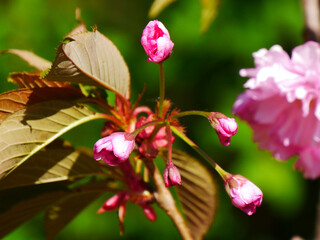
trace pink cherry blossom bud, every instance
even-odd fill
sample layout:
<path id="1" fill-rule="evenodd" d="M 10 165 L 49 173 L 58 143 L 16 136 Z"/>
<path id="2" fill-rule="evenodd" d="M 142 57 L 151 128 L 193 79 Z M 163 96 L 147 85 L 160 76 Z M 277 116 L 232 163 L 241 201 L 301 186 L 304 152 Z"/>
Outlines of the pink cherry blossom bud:
<path id="1" fill-rule="evenodd" d="M 125 199 L 127 195 L 127 192 L 125 191 L 123 191 L 109 198 L 98 211 L 97 213 L 104 213 L 106 211 L 110 211 L 114 210 L 120 206 L 120 204 L 122 204 Z"/>
<path id="2" fill-rule="evenodd" d="M 173 162 L 167 162 L 166 167 L 164 170 L 163 175 L 164 180 L 166 188 L 167 187 L 173 186 L 179 184 L 181 184 L 181 177 L 179 171 L 175 165 L 174 166 Z"/>
<path id="3" fill-rule="evenodd" d="M 229 118 L 223 114 L 222 113 L 218 113 L 212 112 L 208 117 L 208 119 L 212 127 L 214 128 L 218 135 L 220 143 L 225 146 L 229 146 L 230 145 L 231 137 L 232 136 L 236 134 L 238 129 L 238 126 L 234 118 Z"/>
<path id="4" fill-rule="evenodd" d="M 156 214 L 153 208 L 151 208 L 153 207 L 147 204 L 143 204 L 145 205 L 141 205 L 141 206 L 146 217 L 151 221 L 155 221 L 157 217 L 156 218 Z"/>
<path id="5" fill-rule="evenodd" d="M 262 201 L 263 194 L 261 190 L 255 185 L 250 181 L 244 177 L 240 175 L 232 175 L 232 176 L 226 179 L 225 182 L 225 186 L 226 190 L 230 197 L 234 206 L 240 209 L 248 215 L 252 215 L 256 211 L 256 207 L 258 207 L 261 205 Z"/>
<path id="6" fill-rule="evenodd" d="M 94 146 L 94 156 L 95 160 L 99 160 L 103 159 L 106 163 L 112 166 L 116 166 L 128 159 L 130 154 L 133 150 L 135 146 L 135 138 L 133 134 L 121 132 L 117 132 L 110 135 L 97 141 Z"/>
<path id="7" fill-rule="evenodd" d="M 174 44 L 170 39 L 170 36 L 168 31 L 165 27 L 160 21 L 156 20 L 149 22 L 143 31 L 141 42 L 142 46 L 143 46 L 146 53 L 149 57 L 146 62 L 152 62 L 159 63 L 165 60 L 171 55 Z"/>

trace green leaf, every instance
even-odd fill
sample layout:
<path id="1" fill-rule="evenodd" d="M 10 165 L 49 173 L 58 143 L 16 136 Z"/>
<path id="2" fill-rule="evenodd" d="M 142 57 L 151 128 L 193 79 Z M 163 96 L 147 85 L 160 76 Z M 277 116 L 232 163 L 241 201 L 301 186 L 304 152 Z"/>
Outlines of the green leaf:
<path id="1" fill-rule="evenodd" d="M 99 87 L 108 89 L 120 94 L 126 98 L 130 98 L 130 77 L 128 68 L 124 60 L 116 46 L 106 37 L 96 30 L 92 32 L 84 32 L 68 37 L 71 41 L 60 45 L 56 58 L 51 69 L 46 78 L 51 81 L 67 81 L 89 85 L 94 85 Z"/>
<path id="2" fill-rule="evenodd" d="M 158 16 L 167 6 L 176 1 L 177 0 L 154 0 L 149 11 L 148 15 L 150 18 L 154 18 Z"/>
<path id="3" fill-rule="evenodd" d="M 29 89 L 23 89 L 15 90 L 7 92 L 0 94 L 0 123 L 9 115 L 19 110 L 26 108 L 26 106 L 45 101 L 62 99 L 67 100 L 72 100 L 83 97 L 83 96 L 79 90 L 71 86 L 66 88 L 52 87 Z"/>
<path id="4" fill-rule="evenodd" d="M 76 150 L 66 142 L 56 141 L 49 145 L 44 149 L 31 157 L 30 159 L 19 166 L 5 178 L 0 183 L 0 189 L 14 188 L 29 185 L 51 183 L 51 182 L 74 181 L 80 178 L 88 176 L 94 176 L 102 172 L 100 167 L 93 158 L 92 151 Z"/>
<path id="5" fill-rule="evenodd" d="M 173 150 L 172 159 L 177 168 L 178 168 L 181 175 L 182 183 L 175 188 L 182 206 L 183 213 L 186 218 L 188 226 L 192 235 L 194 240 L 202 239 L 204 235 L 209 229 L 214 219 L 217 207 L 217 192 L 215 183 L 212 174 L 198 160 L 183 152 L 178 150 Z M 163 151 L 162 156 L 166 160 L 167 153 Z"/>
<path id="6" fill-rule="evenodd" d="M 1 201 L 0 210 L 0 238 L 6 235 L 26 221 L 32 218 L 45 209 L 50 205 L 62 197 L 68 192 L 67 188 L 62 185 L 52 184 L 45 184 L 43 185 L 31 186 L 11 189 L 0 191 L 0 197 Z"/>
<path id="7" fill-rule="evenodd" d="M 8 53 L 13 54 L 18 56 L 25 61 L 31 66 L 37 69 L 38 70 L 42 71 L 46 69 L 50 68 L 51 64 L 52 63 L 47 60 L 42 58 L 29 51 L 16 49 L 8 49 L 0 52 L 0 55 L 6 53 Z"/>
<path id="8" fill-rule="evenodd" d="M 77 101 L 68 101 L 54 100 L 31 105 L 8 116 L 0 125 L 0 149 L 1 153 L 0 158 L 0 175 L 5 175 L 20 165 L 32 156 L 66 132 L 77 126 L 89 121 L 97 119 L 104 119 L 106 115 L 92 112 L 89 108 L 82 104 L 78 104 Z"/>
<path id="9" fill-rule="evenodd" d="M 57 234 L 82 211 L 86 207 L 104 193 L 97 191 L 91 191 L 93 192 L 87 191 L 89 192 L 81 192 L 70 194 L 59 201 L 55 204 L 50 207 L 46 212 L 45 217 L 45 227 L 47 238 L 48 240 L 55 239 Z"/>
<path id="10" fill-rule="evenodd" d="M 200 31 L 203 33 L 207 31 L 209 28 L 214 19 L 215 19 L 218 12 L 218 8 L 221 0 L 201 0 L 202 7 L 201 16 L 201 27 Z"/>

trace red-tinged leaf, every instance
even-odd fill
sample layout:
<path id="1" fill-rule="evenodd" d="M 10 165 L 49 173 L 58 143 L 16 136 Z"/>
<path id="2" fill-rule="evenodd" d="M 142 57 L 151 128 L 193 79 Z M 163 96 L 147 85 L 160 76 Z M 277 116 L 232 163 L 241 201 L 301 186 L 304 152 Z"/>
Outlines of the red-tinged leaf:
<path id="1" fill-rule="evenodd" d="M 194 240 L 201 240 L 205 234 L 209 229 L 214 219 L 217 207 L 217 192 L 215 183 L 212 174 L 198 160 L 183 152 L 178 150 L 173 150 L 172 159 L 174 163 L 179 170 L 181 177 L 182 183 L 175 188 L 182 206 L 184 216 L 186 217 L 187 223 Z M 167 159 L 167 153 L 163 152 L 161 155 L 163 159 Z"/>
<path id="2" fill-rule="evenodd" d="M 0 123 L 9 115 L 19 110 L 24 109 L 27 105 L 31 105 L 37 103 L 50 100 L 74 100 L 83 97 L 83 96 L 79 90 L 75 88 L 70 86 L 65 88 L 54 87 L 46 88 L 24 89 L 15 90 L 7 92 L 0 94 Z"/>
<path id="3" fill-rule="evenodd" d="M 77 101 L 71 101 L 53 100 L 34 104 L 16 112 L 10 115 L 4 120 L 0 126 L 0 152 L 0 175 L 3 176 L 20 165 L 49 144 L 68 131 L 81 124 L 97 119 L 106 119 L 104 114 L 95 113 L 83 104 L 78 104 Z"/>
<path id="4" fill-rule="evenodd" d="M 150 18 L 154 18 L 158 16 L 167 6 L 176 1 L 177 0 L 154 0 L 149 11 L 148 15 Z"/>
<path id="5" fill-rule="evenodd" d="M 0 238 L 4 237 L 7 234 L 25 222 L 34 217 L 39 213 L 44 210 L 50 205 L 67 194 L 68 193 L 68 189 L 62 185 L 52 184 L 44 184 L 46 185 L 41 185 L 24 187 L 11 189 L 0 191 L 0 197 L 1 201 L 0 208 Z"/>
<path id="6" fill-rule="evenodd" d="M 130 98 L 130 77 L 128 68 L 124 60 L 116 46 L 107 38 L 96 30 L 92 32 L 86 32 L 70 36 L 69 39 L 70 41 L 59 46 L 57 56 L 46 78 L 51 81 L 67 81 L 97 86 L 101 88 L 105 88 L 115 92 L 127 98 Z"/>
<path id="7" fill-rule="evenodd" d="M 72 87 L 72 85 L 68 82 L 60 82 L 48 81 L 44 79 L 41 79 L 40 74 L 40 72 L 26 72 L 22 73 L 11 73 L 8 79 L 9 81 L 17 84 L 19 88 L 36 88 L 55 87 L 61 87 L 59 88 L 66 87 Z"/>
<path id="8" fill-rule="evenodd" d="M 203 33 L 207 31 L 212 23 L 216 17 L 218 12 L 218 8 L 220 4 L 221 0 L 200 0 L 202 5 L 201 16 L 201 27 L 200 31 Z"/>
<path id="9" fill-rule="evenodd" d="M 6 50 L 2 50 L 4 51 L 0 52 L 0 55 L 6 53 L 10 53 L 18 56 L 25 61 L 31 66 L 37 69 L 38 70 L 42 71 L 47 69 L 50 68 L 51 64 L 49 61 L 41 57 L 40 57 L 29 51 L 16 49 L 8 49 Z"/>
<path id="10" fill-rule="evenodd" d="M 96 199 L 103 194 L 103 192 L 95 191 L 89 191 L 87 192 L 77 192 L 73 194 L 69 194 L 69 195 L 63 198 L 55 204 L 50 207 L 46 212 L 45 217 L 45 231 L 46 229 L 47 240 L 56 239 L 57 234 L 73 220 L 76 216 Z"/>
<path id="11" fill-rule="evenodd" d="M 44 184 L 53 182 L 72 181 L 88 176 L 92 176 L 101 175 L 102 171 L 99 165 L 94 161 L 92 151 L 75 150 L 70 144 L 60 141 L 56 141 L 34 155 L 27 161 L 22 164 L 14 171 L 1 181 L 0 182 L 0 189 L 14 188 L 29 185 L 40 184 Z"/>

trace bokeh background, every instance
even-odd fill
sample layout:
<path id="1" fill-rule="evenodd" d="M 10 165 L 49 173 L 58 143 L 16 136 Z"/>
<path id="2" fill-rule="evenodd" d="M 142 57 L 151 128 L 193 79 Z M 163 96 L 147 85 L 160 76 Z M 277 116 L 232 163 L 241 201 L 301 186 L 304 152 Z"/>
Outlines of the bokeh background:
<path id="1" fill-rule="evenodd" d="M 171 99 L 175 107 L 186 110 L 220 111 L 231 117 L 232 105 L 236 98 L 243 90 L 242 84 L 247 80 L 238 76 L 239 69 L 253 66 L 252 52 L 278 44 L 290 53 L 294 46 L 303 43 L 303 16 L 301 2 L 297 0 L 245 0 L 222 0 L 217 17 L 206 34 L 200 34 L 200 19 L 201 3 L 196 0 L 181 0 L 175 2 L 166 9 L 158 17 L 169 30 L 175 46 L 171 58 L 165 62 L 166 80 L 166 97 Z M 295 158 L 282 162 L 274 160 L 269 152 L 259 150 L 256 143 L 252 143 L 252 132 L 246 123 L 239 121 L 239 130 L 229 147 L 221 146 L 216 135 L 206 120 L 198 117 L 183 118 L 190 137 L 222 166 L 230 172 L 244 175 L 258 185 L 264 192 L 263 204 L 253 216 L 248 216 L 232 206 L 230 200 L 224 190 L 221 179 L 216 175 L 218 188 L 219 204 L 215 221 L 205 239 L 289 239 L 297 234 L 307 239 L 312 239 L 314 233 L 319 184 L 317 182 L 303 179 L 302 174 L 293 168 Z M 0 0 L 0 49 L 16 48 L 30 50 L 49 60 L 54 61 L 56 49 L 65 35 L 76 25 L 75 14 L 76 7 L 82 8 L 82 16 L 89 28 L 95 25 L 117 45 L 128 64 L 131 73 L 132 85 L 132 98 L 136 99 L 146 83 L 146 91 L 142 103 L 153 107 L 158 94 L 158 69 L 156 64 L 146 62 L 147 58 L 140 43 L 141 32 L 149 20 L 147 14 L 152 2 L 151 0 L 90 0 Z M 159 219 L 154 223 L 149 222 L 137 206 L 129 203 L 125 224 L 125 234 L 120 238 L 116 211 L 99 215 L 95 213 L 107 197 L 106 195 L 88 207 L 67 227 L 58 235 L 59 239 L 180 239 L 171 221 L 160 209 L 156 209 Z M 93 122 L 72 131 L 64 137 L 77 145 L 91 148 L 100 135 L 101 122 Z M 30 67 L 17 57 L 12 55 L 2 55 L 0 59 L 0 90 L 5 91 L 15 88 L 13 84 L 7 82 L 8 72 L 30 71 Z M 41 214 L 7 236 L 4 240 L 27 239 L 46 239 Z M 176 145 L 196 156 L 188 147 L 177 141 Z"/>

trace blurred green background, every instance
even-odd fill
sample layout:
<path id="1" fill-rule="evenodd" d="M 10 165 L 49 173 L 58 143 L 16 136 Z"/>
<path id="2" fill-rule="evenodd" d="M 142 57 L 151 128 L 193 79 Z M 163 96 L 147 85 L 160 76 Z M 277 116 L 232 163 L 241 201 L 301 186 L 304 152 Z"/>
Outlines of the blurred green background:
<path id="1" fill-rule="evenodd" d="M 180 0 L 171 5 L 158 17 L 166 26 L 175 45 L 172 57 L 165 62 L 166 80 L 166 97 L 171 99 L 174 106 L 184 110 L 220 111 L 230 116 L 233 102 L 243 90 L 242 84 L 247 80 L 238 76 L 239 69 L 253 66 L 252 52 L 278 44 L 289 52 L 293 47 L 302 43 L 303 17 L 300 0 L 249 0 L 245 1 L 233 0 L 223 0 L 220 6 L 218 15 L 208 32 L 203 35 L 199 34 L 201 3 L 195 0 Z M 219 189 L 219 206 L 215 221 L 205 239 L 289 239 L 296 234 L 310 240 L 314 233 L 318 192 L 317 182 L 304 180 L 301 173 L 293 169 L 294 159 L 284 162 L 275 161 L 269 152 L 257 150 L 257 144 L 253 143 L 251 129 L 243 122 L 239 122 L 239 131 L 232 139 L 231 147 L 221 146 L 216 135 L 205 119 L 191 117 L 182 120 L 188 131 L 188 135 L 226 170 L 246 176 L 260 187 L 264 193 L 263 204 L 253 216 L 248 216 L 232 206 L 220 179 L 216 177 Z M 154 107 L 158 92 L 158 69 L 156 64 L 146 62 L 147 57 L 140 43 L 141 33 L 148 21 L 147 14 L 152 1 L 148 0 L 133 1 L 129 0 L 76 0 L 72 1 L 60 0 L 0 0 L 0 49 L 16 48 L 30 50 L 47 59 L 53 61 L 55 57 L 55 51 L 62 39 L 76 24 L 74 14 L 76 6 L 82 8 L 82 16 L 88 27 L 97 25 L 100 32 L 106 35 L 117 45 L 128 64 L 131 73 L 132 85 L 132 98 L 136 99 L 146 83 L 146 91 L 142 103 Z M 58 239 L 180 239 L 171 221 L 160 209 L 156 209 L 159 219 L 154 223 L 149 222 L 144 216 L 140 208 L 129 203 L 125 224 L 125 234 L 120 238 L 116 211 L 99 215 L 95 213 L 108 196 L 104 196 L 86 209 L 65 229 L 59 234 Z M 0 88 L 2 92 L 16 87 L 6 81 L 9 72 L 27 71 L 32 70 L 21 59 L 11 55 L 0 56 Z M 100 135 L 101 122 L 95 122 L 76 129 L 64 136 L 79 146 L 85 146 L 91 148 Z M 7 236 L 5 240 L 22 239 L 45 239 L 42 216 L 38 216 Z M 193 155 L 197 156 L 188 148 L 177 141 L 177 144 Z"/>

